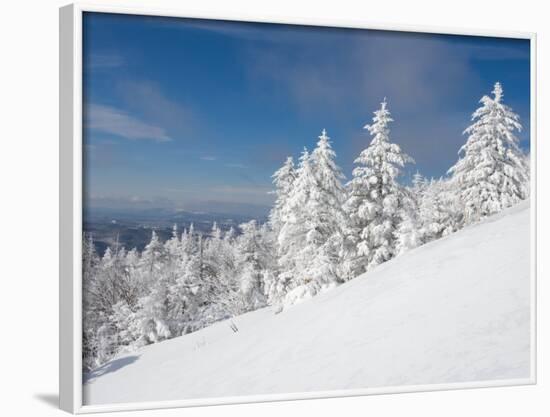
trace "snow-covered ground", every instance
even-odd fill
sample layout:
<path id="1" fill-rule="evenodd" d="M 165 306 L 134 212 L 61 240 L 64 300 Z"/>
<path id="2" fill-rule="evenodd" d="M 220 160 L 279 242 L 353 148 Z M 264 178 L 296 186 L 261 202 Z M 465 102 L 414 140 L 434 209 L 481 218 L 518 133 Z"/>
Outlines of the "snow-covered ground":
<path id="1" fill-rule="evenodd" d="M 239 331 L 234 333 L 227 322 L 221 322 L 198 332 L 146 347 L 113 360 L 88 376 L 83 392 L 85 404 L 99 404 L 319 391 L 530 378 L 530 272 L 529 205 L 525 202 L 483 222 L 409 252 L 344 285 L 276 314 L 270 307 L 234 318 Z"/>

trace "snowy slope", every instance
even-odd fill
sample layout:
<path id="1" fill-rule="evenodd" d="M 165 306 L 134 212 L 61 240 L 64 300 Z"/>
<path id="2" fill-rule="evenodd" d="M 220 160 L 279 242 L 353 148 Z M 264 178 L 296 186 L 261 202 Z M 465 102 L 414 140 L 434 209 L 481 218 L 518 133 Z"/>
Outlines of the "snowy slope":
<path id="1" fill-rule="evenodd" d="M 84 400 L 86 404 L 150 401 L 349 389 L 526 378 L 530 376 L 529 353 L 530 348 L 529 205 L 525 202 L 484 222 L 409 252 L 342 286 L 276 314 L 269 307 L 235 318 L 239 331 L 234 333 L 227 322 L 221 322 L 195 333 L 146 347 L 112 361 L 90 375 L 84 387 Z"/>

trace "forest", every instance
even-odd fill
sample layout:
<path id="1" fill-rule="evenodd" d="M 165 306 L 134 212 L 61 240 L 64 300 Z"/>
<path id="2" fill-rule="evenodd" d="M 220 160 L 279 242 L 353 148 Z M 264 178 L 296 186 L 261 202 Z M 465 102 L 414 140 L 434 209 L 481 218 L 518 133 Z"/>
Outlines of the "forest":
<path id="1" fill-rule="evenodd" d="M 115 244 L 100 254 L 96 252 L 92 234 L 83 235 L 83 366 L 85 371 L 93 370 L 117 355 L 150 344 L 196 331 L 220 320 L 230 319 L 247 312 L 269 306 L 278 314 L 295 304 L 342 284 L 412 249 L 448 235 L 529 198 L 530 165 L 529 155 L 520 148 L 516 133 L 522 129 L 518 115 L 504 103 L 502 86 L 497 81 L 491 95 L 483 96 L 464 134 L 467 140 L 459 150 L 457 161 L 442 178 L 427 178 L 417 172 L 411 184 L 402 184 L 400 175 L 407 164 L 414 164 L 414 159 L 391 141 L 389 126 L 393 121 L 385 99 L 366 128 L 371 137 L 370 144 L 357 156 L 351 178 L 347 183 L 339 166 L 327 132 L 323 130 L 313 151 L 304 149 L 297 163 L 290 156 L 273 175 L 276 198 L 267 222 L 261 224 L 253 220 L 224 231 L 214 222 L 210 234 L 198 233 L 192 226 L 180 231 L 175 224 L 171 239 L 162 242 L 154 231 L 148 244 L 142 252 Z M 232 332 L 239 332 L 238 324 L 230 320 Z"/>

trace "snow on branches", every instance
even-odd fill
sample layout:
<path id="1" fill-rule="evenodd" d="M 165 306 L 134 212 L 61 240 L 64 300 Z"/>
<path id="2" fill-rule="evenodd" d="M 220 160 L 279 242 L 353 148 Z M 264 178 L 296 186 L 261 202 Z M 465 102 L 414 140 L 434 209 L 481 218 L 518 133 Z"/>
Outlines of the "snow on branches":
<path id="1" fill-rule="evenodd" d="M 403 152 L 399 145 L 391 142 L 389 125 L 393 120 L 384 99 L 379 110 L 374 112 L 373 123 L 365 126 L 372 138 L 368 147 L 361 152 L 358 158 L 354 162 L 358 165 L 353 171 L 353 177 L 348 184 L 348 198 L 344 206 L 349 218 L 348 246 L 349 250 L 346 257 L 347 267 L 350 275 L 354 276 L 390 259 L 396 254 L 397 232 L 404 215 L 406 200 L 404 188 L 397 180 L 402 168 L 408 163 L 414 163 L 413 159 Z"/>
<path id="2" fill-rule="evenodd" d="M 192 225 L 180 233 L 175 225 L 169 239 L 162 243 L 155 230 L 143 251 L 127 250 L 117 240 L 100 257 L 89 234 L 83 237 L 83 363 L 86 370 L 95 368 L 119 353 L 198 330 L 219 320 L 230 319 L 243 313 L 269 305 L 275 306 L 275 312 L 336 286 L 420 245 L 445 236 L 527 198 L 529 194 L 529 158 L 521 150 L 515 133 L 521 129 L 518 116 L 503 101 L 502 85 L 495 83 L 492 97 L 482 96 L 481 106 L 472 114 L 472 124 L 464 132 L 468 137 L 460 152 L 461 157 L 449 171 L 450 177 L 428 179 L 417 173 L 409 186 L 400 179 L 404 166 L 414 162 L 390 137 L 389 125 L 393 121 L 385 98 L 370 123 L 364 127 L 371 136 L 370 144 L 356 157 L 351 179 L 346 185 L 329 137 L 323 128 L 312 153 L 304 148 L 296 168 L 290 156 L 273 175 L 275 202 L 266 222 L 249 221 L 234 229 L 223 230 L 214 222 L 209 233 L 198 233 Z M 231 321 L 230 331 L 238 332 L 238 326 Z"/>
<path id="3" fill-rule="evenodd" d="M 523 153 L 519 147 L 519 141 L 513 132 L 520 131 L 522 127 L 519 121 L 519 116 L 503 103 L 503 90 L 501 85 L 498 81 L 494 86 L 493 97 L 483 96 L 479 102 L 483 105 L 472 114 L 472 123 L 463 133 L 468 135 L 467 142 L 459 149 L 462 156 L 454 166 L 449 170 L 460 194 L 460 199 L 464 202 L 465 208 L 464 215 L 466 224 L 478 221 L 482 218 L 500 211 L 526 198 L 528 194 L 528 170 Z"/>

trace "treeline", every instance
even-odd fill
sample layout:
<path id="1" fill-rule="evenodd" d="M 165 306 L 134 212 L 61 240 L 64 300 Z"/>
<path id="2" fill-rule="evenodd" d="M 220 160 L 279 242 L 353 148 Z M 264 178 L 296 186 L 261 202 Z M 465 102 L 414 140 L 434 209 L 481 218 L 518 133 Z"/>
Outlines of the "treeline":
<path id="1" fill-rule="evenodd" d="M 273 176 L 277 198 L 267 223 L 259 225 L 254 220 L 240 225 L 238 233 L 232 229 L 223 233 L 215 223 L 209 236 L 195 232 L 192 227 L 180 233 L 175 226 L 171 239 L 161 243 L 154 231 L 150 242 L 141 253 L 114 245 L 101 256 L 96 253 L 91 236 L 84 236 L 83 257 L 83 361 L 86 370 L 93 369 L 123 351 L 195 331 L 216 322 L 268 305 L 276 305 L 276 311 L 349 280 L 415 247 L 449 234 L 527 198 L 529 193 L 529 163 L 514 132 L 521 130 L 518 116 L 502 102 L 502 86 L 496 82 L 492 96 L 483 96 L 480 107 L 473 113 L 471 126 L 463 132 L 469 137 L 460 150 L 460 158 L 445 178 L 427 179 L 418 173 L 409 187 L 397 182 L 403 167 L 414 162 L 397 144 L 391 142 L 389 124 L 392 120 L 385 100 L 374 114 L 373 122 L 365 127 L 372 137 L 371 144 L 357 157 L 351 180 L 345 183 L 329 138 L 324 129 L 312 153 L 305 148 L 296 167 L 290 157 Z M 231 330 L 238 332 L 237 323 L 231 323 Z"/>

